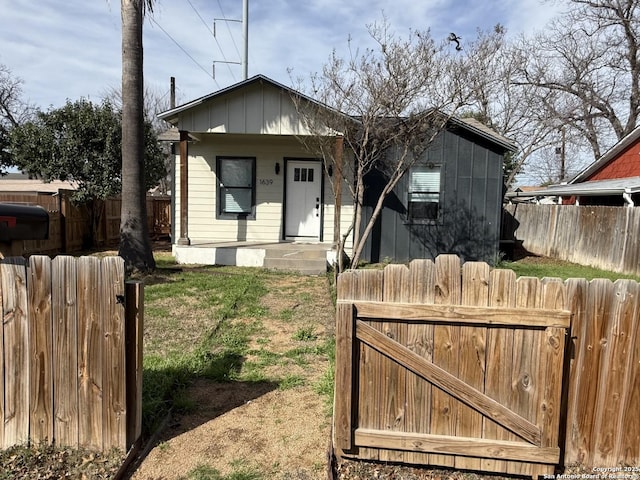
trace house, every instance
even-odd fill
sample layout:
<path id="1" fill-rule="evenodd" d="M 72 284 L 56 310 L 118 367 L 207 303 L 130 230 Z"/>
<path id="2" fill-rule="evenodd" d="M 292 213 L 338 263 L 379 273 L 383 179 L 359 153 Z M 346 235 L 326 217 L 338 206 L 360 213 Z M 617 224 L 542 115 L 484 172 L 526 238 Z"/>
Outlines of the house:
<path id="1" fill-rule="evenodd" d="M 628 206 L 638 205 L 640 201 L 640 127 L 638 127 L 616 144 L 597 160 L 588 166 L 566 184 L 554 185 L 548 187 L 526 192 L 527 196 L 535 198 L 555 198 L 557 203 L 581 205 Z M 508 199 L 516 200 L 524 195 L 517 192 L 512 192 L 506 195 Z"/>
<path id="2" fill-rule="evenodd" d="M 421 157 L 403 177 L 387 199 L 365 248 L 363 258 L 372 262 L 388 261 L 403 262 L 418 258 L 433 258 L 442 253 L 454 253 L 465 259 L 491 261 L 499 255 L 503 191 L 503 164 L 505 155 L 516 150 L 514 143 L 472 118 L 453 118 Z M 368 194 L 365 198 L 365 223 L 369 218 L 383 181 L 378 173 L 370 175 Z"/>
<path id="3" fill-rule="evenodd" d="M 174 165 L 172 250 L 178 262 L 187 263 L 269 266 L 283 265 L 285 258 L 299 257 L 308 266 L 312 261 L 312 251 L 321 250 L 322 269 L 336 257 L 333 248 L 342 232 L 347 231 L 353 217 L 353 205 L 348 186 L 332 172 L 338 167 L 306 150 L 301 138 L 310 135 L 294 104 L 294 96 L 307 103 L 316 101 L 261 75 L 259 75 L 160 114 L 162 118 L 178 130 L 179 138 Z M 502 195 L 502 160 L 505 152 L 514 150 L 513 144 L 475 121 L 453 119 L 441 137 L 390 197 L 365 254 L 372 261 L 387 255 L 397 260 L 434 256 L 438 253 L 465 253 L 468 258 L 485 258 L 489 252 L 497 253 Z M 342 138 L 338 132 L 327 132 L 328 138 L 333 138 L 337 152 L 342 152 Z M 335 156 L 337 162 L 348 162 L 353 158 L 348 151 Z M 370 176 L 369 194 L 377 189 L 375 176 Z M 346 243 L 347 254 L 351 249 L 350 236 Z M 456 232 L 442 233 L 453 228 Z"/>
<path id="4" fill-rule="evenodd" d="M 321 257 L 314 260 L 326 271 L 327 259 L 331 260 L 338 231 L 350 223 L 352 209 L 347 192 L 343 196 L 344 202 L 336 206 L 332 186 L 332 167 L 306 149 L 299 137 L 310 134 L 296 110 L 292 96 L 296 95 L 306 101 L 312 100 L 262 75 L 259 75 L 160 114 L 159 117 L 178 129 L 179 139 L 173 178 L 173 251 L 177 261 L 184 263 L 227 264 L 250 266 L 275 266 L 275 260 L 269 265 L 264 261 L 268 254 L 274 254 L 281 259 L 298 257 L 308 265 L 313 263 L 312 251 L 321 251 Z M 283 253 L 282 246 L 291 245 L 293 250 Z M 339 228 L 335 224 L 339 218 L 343 225 Z M 340 145 L 341 137 L 336 137 L 336 144 Z"/>

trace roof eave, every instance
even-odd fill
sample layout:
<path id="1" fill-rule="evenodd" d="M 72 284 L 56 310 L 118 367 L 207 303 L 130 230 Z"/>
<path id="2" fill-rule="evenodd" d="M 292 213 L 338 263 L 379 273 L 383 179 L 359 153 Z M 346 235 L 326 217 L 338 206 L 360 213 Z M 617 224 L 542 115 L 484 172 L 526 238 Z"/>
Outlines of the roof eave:
<path id="1" fill-rule="evenodd" d="M 506 150 L 512 152 L 516 152 L 518 149 L 514 142 L 509 141 L 509 140 L 498 135 L 490 135 L 489 133 L 477 128 L 461 119 L 455 117 L 451 117 L 450 121 L 456 125 L 467 130 L 500 146 Z"/>

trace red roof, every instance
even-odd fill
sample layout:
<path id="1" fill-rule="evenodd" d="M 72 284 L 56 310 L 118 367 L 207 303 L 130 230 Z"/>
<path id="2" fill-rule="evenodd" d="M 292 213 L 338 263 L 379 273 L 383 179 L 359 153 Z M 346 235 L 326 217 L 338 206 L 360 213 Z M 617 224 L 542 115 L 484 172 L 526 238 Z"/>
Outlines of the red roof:
<path id="1" fill-rule="evenodd" d="M 625 150 L 587 178 L 587 180 L 601 180 L 623 178 L 640 176 L 640 142 L 636 141 Z"/>

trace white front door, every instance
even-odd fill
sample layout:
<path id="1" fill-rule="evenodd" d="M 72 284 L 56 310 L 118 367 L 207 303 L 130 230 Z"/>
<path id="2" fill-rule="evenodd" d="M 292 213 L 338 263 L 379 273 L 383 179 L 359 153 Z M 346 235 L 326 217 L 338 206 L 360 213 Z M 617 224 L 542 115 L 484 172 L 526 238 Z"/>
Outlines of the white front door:
<path id="1" fill-rule="evenodd" d="M 322 167 L 320 161 L 305 161 L 289 160 L 287 164 L 285 237 L 309 237 L 318 241 L 320 236 L 321 214 L 321 181 Z"/>

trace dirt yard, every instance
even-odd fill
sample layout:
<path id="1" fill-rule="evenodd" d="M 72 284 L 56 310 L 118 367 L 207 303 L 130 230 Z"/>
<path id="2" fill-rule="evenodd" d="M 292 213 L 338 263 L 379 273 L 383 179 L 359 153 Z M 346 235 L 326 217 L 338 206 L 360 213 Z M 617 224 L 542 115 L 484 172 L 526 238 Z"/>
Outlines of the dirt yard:
<path id="1" fill-rule="evenodd" d="M 267 348 L 270 356 L 279 356 L 279 361 L 261 361 L 265 378 L 283 377 L 293 379 L 292 386 L 274 382 L 235 381 L 222 383 L 200 378 L 188 388 L 187 396 L 192 404 L 188 413 L 172 416 L 169 423 L 130 478 L 137 480 L 215 479 L 235 474 L 235 478 L 288 479 L 316 479 L 327 478 L 326 470 L 331 418 L 326 396 L 317 393 L 317 385 L 329 369 L 328 358 L 312 354 L 307 361 L 293 352 L 311 350 L 333 335 L 333 306 L 326 277 L 270 276 L 269 291 L 260 301 L 270 316 L 261 320 L 262 330 L 251 339 L 250 354 L 245 360 L 244 365 L 259 363 L 259 353 Z M 218 471 L 221 477 L 206 474 Z M 300 332 L 305 332 L 309 338 L 302 338 Z M 282 357 L 290 357 L 292 361 L 282 361 Z M 241 322 L 251 319 L 237 319 Z"/>

